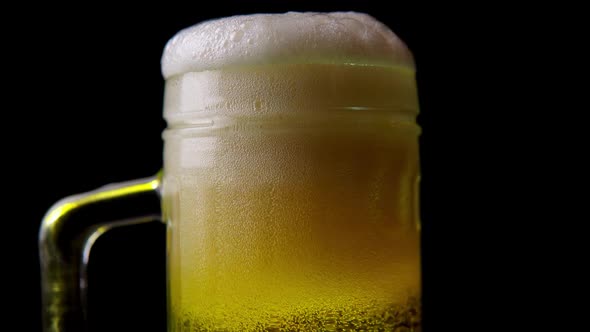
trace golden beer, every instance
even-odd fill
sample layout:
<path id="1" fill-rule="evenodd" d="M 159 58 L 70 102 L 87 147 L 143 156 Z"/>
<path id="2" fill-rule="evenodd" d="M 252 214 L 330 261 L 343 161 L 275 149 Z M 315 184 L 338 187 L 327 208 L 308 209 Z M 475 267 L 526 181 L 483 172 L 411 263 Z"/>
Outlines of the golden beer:
<path id="1" fill-rule="evenodd" d="M 418 128 L 414 121 L 417 105 L 413 72 L 403 67 L 315 64 L 284 64 L 240 67 L 183 74 L 167 79 L 165 113 L 170 125 L 165 137 L 164 210 L 168 225 L 169 331 L 420 331 L 420 272 L 418 194 L 419 169 L 418 152 Z M 186 104 L 197 105 L 197 112 Z"/>

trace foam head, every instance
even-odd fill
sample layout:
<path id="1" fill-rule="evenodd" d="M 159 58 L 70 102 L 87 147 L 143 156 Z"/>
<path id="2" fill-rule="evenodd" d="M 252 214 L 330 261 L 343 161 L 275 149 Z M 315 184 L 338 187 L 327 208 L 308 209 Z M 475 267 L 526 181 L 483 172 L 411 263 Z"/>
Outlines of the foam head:
<path id="1" fill-rule="evenodd" d="M 351 12 L 317 13 L 302 13 L 291 12 L 283 14 L 263 14 L 236 16 L 203 22 L 178 32 L 166 45 L 161 62 L 163 75 L 167 79 L 173 76 L 191 72 L 219 69 L 223 67 L 266 64 L 358 64 L 388 66 L 405 66 L 413 69 L 414 64 L 411 53 L 400 39 L 386 26 L 367 14 Z"/>

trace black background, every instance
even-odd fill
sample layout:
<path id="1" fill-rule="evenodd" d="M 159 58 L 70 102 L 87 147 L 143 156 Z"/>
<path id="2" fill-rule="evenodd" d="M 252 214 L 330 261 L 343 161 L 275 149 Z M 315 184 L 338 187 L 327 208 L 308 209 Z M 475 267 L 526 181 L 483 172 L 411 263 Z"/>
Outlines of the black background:
<path id="1" fill-rule="evenodd" d="M 493 276 L 495 269 L 508 263 L 490 259 L 492 250 L 480 244 L 489 240 L 495 226 L 486 191 L 497 179 L 503 166 L 495 159 L 503 139 L 485 134 L 503 125 L 489 117 L 496 105 L 494 94 L 487 94 L 495 84 L 489 59 L 499 62 L 509 55 L 488 44 L 501 29 L 496 26 L 493 32 L 485 26 L 490 15 L 496 20 L 491 8 L 409 6 L 405 3 L 368 1 L 283 1 L 218 1 L 187 5 L 170 3 L 132 8 L 107 7 L 96 4 L 84 8 L 51 6 L 28 8 L 4 12 L 17 18 L 7 31 L 5 54 L 14 61 L 7 61 L 5 83 L 13 87 L 7 97 L 5 143 L 5 179 L 11 197 L 5 204 L 7 231 L 6 283 L 15 316 L 6 319 L 16 325 L 15 330 L 39 331 L 41 314 L 37 244 L 37 231 L 43 215 L 53 202 L 71 194 L 91 190 L 104 184 L 152 175 L 160 169 L 162 162 L 161 132 L 166 127 L 162 117 L 163 80 L 160 71 L 160 58 L 165 42 L 179 30 L 203 20 L 230 15 L 263 12 L 353 10 L 369 13 L 389 26 L 405 41 L 415 55 L 421 112 L 418 120 L 424 131 L 420 139 L 422 168 L 421 211 L 423 226 L 423 301 L 424 331 L 460 330 L 475 331 L 474 324 L 494 325 L 497 312 L 491 314 L 488 300 L 499 286 Z M 132 229 L 114 231 L 98 241 L 91 257 L 90 276 L 90 323 L 94 331 L 165 331 L 164 225 L 153 225 Z"/>

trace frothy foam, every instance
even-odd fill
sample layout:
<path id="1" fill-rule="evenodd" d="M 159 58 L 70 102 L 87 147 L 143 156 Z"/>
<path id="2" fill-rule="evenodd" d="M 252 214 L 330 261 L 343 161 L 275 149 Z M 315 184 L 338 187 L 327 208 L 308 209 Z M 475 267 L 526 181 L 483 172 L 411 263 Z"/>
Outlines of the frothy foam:
<path id="1" fill-rule="evenodd" d="M 163 76 L 167 78 L 184 73 L 218 69 L 228 66 L 270 64 L 355 64 L 414 67 L 412 55 L 402 41 L 386 26 L 367 14 L 351 12 L 317 13 L 302 13 L 290 12 L 283 14 L 262 14 L 237 16 L 203 22 L 183 30 L 176 34 L 166 45 L 161 62 Z"/>

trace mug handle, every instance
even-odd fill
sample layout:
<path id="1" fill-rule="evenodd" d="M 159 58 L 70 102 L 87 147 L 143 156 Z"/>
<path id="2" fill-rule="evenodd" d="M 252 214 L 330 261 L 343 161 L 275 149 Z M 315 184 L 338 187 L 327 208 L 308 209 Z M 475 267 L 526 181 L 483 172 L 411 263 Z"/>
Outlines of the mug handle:
<path id="1" fill-rule="evenodd" d="M 87 280 L 86 271 L 91 247 L 100 235 L 113 228 L 162 220 L 159 206 L 162 177 L 162 170 L 157 175 L 139 180 L 110 184 L 89 192 L 67 197 L 54 204 L 45 215 L 41 224 L 39 234 L 39 248 L 41 268 L 41 276 L 43 332 L 77 332 L 86 330 L 86 294 Z M 134 212 L 119 216 L 112 216 L 113 210 L 120 212 L 122 207 L 134 209 Z M 110 216 L 99 216 L 106 211 Z"/>

